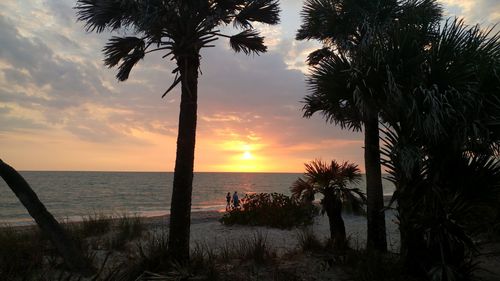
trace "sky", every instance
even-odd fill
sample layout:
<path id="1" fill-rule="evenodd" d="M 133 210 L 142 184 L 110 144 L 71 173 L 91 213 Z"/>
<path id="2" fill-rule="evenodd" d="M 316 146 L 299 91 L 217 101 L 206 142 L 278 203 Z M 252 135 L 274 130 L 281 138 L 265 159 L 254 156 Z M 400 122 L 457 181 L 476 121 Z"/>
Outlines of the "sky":
<path id="1" fill-rule="evenodd" d="M 103 65 L 101 49 L 112 34 L 105 32 L 101 34 L 85 32 L 82 22 L 77 22 L 74 7 L 76 1 L 58 0 L 2 0 L 0 4 L 0 158 L 19 170 L 146 171 L 174 171 L 180 92 L 179 87 L 162 99 L 161 95 L 172 83 L 172 63 L 161 58 L 161 54 L 151 54 L 137 64 L 126 82 L 118 82 L 115 77 L 116 69 L 108 69 Z M 281 24 L 276 26 L 257 26 L 266 38 L 268 52 L 259 56 L 238 54 L 229 49 L 228 41 L 223 39 L 216 41 L 216 47 L 202 50 L 201 72 L 199 84 L 198 118 L 195 163 L 195 171 L 218 172 L 303 172 L 303 163 L 317 159 L 355 162 L 363 171 L 363 137 L 361 133 L 344 131 L 324 121 L 320 115 L 307 119 L 302 118 L 302 99 L 307 92 L 305 77 L 307 68 L 304 62 L 308 53 L 318 47 L 317 43 L 294 41 L 295 33 L 300 25 L 301 0 L 281 0 Z M 460 17 L 470 24 L 480 23 L 486 27 L 500 22 L 500 0 L 443 0 L 446 15 Z"/>

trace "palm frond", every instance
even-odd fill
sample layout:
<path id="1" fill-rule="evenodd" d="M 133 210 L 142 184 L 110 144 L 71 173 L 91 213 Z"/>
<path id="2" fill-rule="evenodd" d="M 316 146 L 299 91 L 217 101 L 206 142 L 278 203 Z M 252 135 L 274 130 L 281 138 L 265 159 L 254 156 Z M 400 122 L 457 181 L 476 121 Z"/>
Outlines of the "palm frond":
<path id="1" fill-rule="evenodd" d="M 366 204 L 366 196 L 362 191 L 357 188 L 349 188 L 341 191 L 342 194 L 343 210 L 349 213 L 351 213 L 357 215 L 366 215 L 366 211 L 364 207 Z"/>
<path id="2" fill-rule="evenodd" d="M 440 22 L 442 18 L 443 13 L 443 9 L 441 5 L 435 0 L 407 0 L 401 2 L 401 5 L 399 9 L 398 20 L 400 26 L 409 26 L 418 27 L 422 31 L 426 31 L 430 28 L 436 27 Z"/>
<path id="3" fill-rule="evenodd" d="M 333 53 L 330 48 L 326 47 L 319 49 L 314 51 L 309 54 L 306 60 L 307 64 L 311 66 L 317 65 L 324 59 L 332 56 L 334 54 Z"/>
<path id="4" fill-rule="evenodd" d="M 350 83 L 352 78 L 351 73 L 352 69 L 349 60 L 345 57 L 339 54 L 334 54 L 324 59 L 317 65 L 312 68 L 307 78 L 308 90 L 309 92 L 303 100 L 304 105 L 303 109 L 304 117 L 311 117 L 315 112 L 320 112 L 327 121 L 341 126 L 341 128 L 348 128 L 355 131 L 361 130 L 362 114 L 361 110 L 357 106 L 354 100 L 354 92 L 355 90 L 354 83 Z"/>
<path id="5" fill-rule="evenodd" d="M 279 15 L 280 9 L 278 0 L 247 0 L 245 4 L 237 14 L 234 18 L 234 24 L 243 28 L 252 28 L 251 22 L 258 22 L 273 25 L 278 24 L 280 20 Z"/>
<path id="6" fill-rule="evenodd" d="M 302 21 L 303 22 L 296 34 L 296 40 L 308 40 L 315 39 L 321 41 L 323 41 L 329 37 L 329 28 L 331 28 L 335 25 L 331 23 L 339 16 L 338 9 L 340 7 L 335 5 L 335 1 L 325 0 L 305 0 L 301 13 Z"/>
<path id="7" fill-rule="evenodd" d="M 108 42 L 103 49 L 103 52 L 105 56 L 104 62 L 106 66 L 110 67 L 110 68 L 115 66 L 123 59 L 130 54 L 131 50 L 140 50 L 144 51 L 145 45 L 144 41 L 142 39 L 135 37 L 117 37 L 113 36 Z"/>
<path id="8" fill-rule="evenodd" d="M 316 192 L 313 184 L 301 178 L 299 178 L 291 185 L 290 190 L 292 194 L 292 198 L 296 199 L 297 200 L 302 199 L 306 197 L 309 197 Z"/>
<path id="9" fill-rule="evenodd" d="M 77 11 L 77 20 L 85 22 L 86 31 L 95 31 L 99 33 L 104 31 L 107 27 L 112 30 L 116 30 L 129 25 L 136 19 L 136 14 L 139 9 L 138 2 L 133 0 L 78 0 L 75 8 Z"/>
<path id="10" fill-rule="evenodd" d="M 317 159 L 305 164 L 305 175 L 308 180 L 318 185 L 322 188 L 328 187 L 333 175 L 331 172 L 330 166 L 325 162 L 324 162 L 319 159 Z"/>
<path id="11" fill-rule="evenodd" d="M 360 182 L 361 178 L 361 174 L 360 170 L 356 164 L 345 161 L 338 167 L 339 171 L 338 173 L 340 178 L 342 178 L 345 183 L 352 183 L 356 184 Z M 332 160 L 332 166 L 333 164 L 334 160 L 333 162 Z"/>
<path id="12" fill-rule="evenodd" d="M 241 32 L 241 33 L 234 35 L 230 37 L 230 45 L 232 49 L 236 52 L 243 52 L 247 55 L 252 53 L 257 54 L 263 53 L 267 51 L 267 47 L 264 44 L 264 39 L 256 30 L 249 29 Z"/>
<path id="13" fill-rule="evenodd" d="M 123 81 L 127 80 L 132 69 L 139 60 L 143 59 L 143 58 L 145 54 L 144 50 L 139 49 L 135 49 L 132 53 L 123 58 L 121 65 L 119 66 L 119 70 L 116 76 L 119 81 Z"/>

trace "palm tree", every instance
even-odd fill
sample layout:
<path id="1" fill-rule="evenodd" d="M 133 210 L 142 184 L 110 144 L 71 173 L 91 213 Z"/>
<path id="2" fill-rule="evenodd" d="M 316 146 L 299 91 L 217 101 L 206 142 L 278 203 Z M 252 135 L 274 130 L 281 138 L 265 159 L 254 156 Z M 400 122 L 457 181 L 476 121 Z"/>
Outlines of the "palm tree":
<path id="1" fill-rule="evenodd" d="M 45 235 L 49 238 L 63 258 L 65 262 L 69 267 L 85 276 L 90 276 L 94 271 L 88 261 L 83 255 L 74 242 L 67 234 L 62 227 L 39 199 L 37 195 L 23 177 L 12 167 L 0 159 L 0 175 L 11 189 L 26 209 Z"/>
<path id="2" fill-rule="evenodd" d="M 259 54 L 265 52 L 264 38 L 254 28 L 252 23 L 256 22 L 273 25 L 279 23 L 279 0 L 200 0 L 196 1 L 172 0 L 78 0 L 76 7 L 79 21 L 85 21 L 87 31 L 103 32 L 104 30 L 115 31 L 122 29 L 134 31 L 138 36 L 112 37 L 103 49 L 105 57 L 104 64 L 109 67 L 118 66 L 117 78 L 121 81 L 128 79 L 132 67 L 148 53 L 160 51 L 165 53 L 164 58 L 172 58 L 178 65 L 173 71 L 176 75 L 172 84 L 163 95 L 164 96 L 178 84 L 181 83 L 181 97 L 175 168 L 174 173 L 169 234 L 169 251 L 174 258 L 180 261 L 189 260 L 190 215 L 197 113 L 197 85 L 200 62 L 200 49 L 208 47 L 213 47 L 212 43 L 220 37 L 228 38 L 231 48 L 236 52 L 242 52 L 246 54 Z M 244 29 L 239 33 L 231 36 L 220 33 L 219 29 L 232 23 L 237 29 Z"/>
<path id="3" fill-rule="evenodd" d="M 364 130 L 364 150 L 367 192 L 368 247 L 381 251 L 387 250 L 381 169 L 380 163 L 379 122 L 381 107 L 386 103 L 385 90 L 386 81 L 385 65 L 380 62 L 380 54 L 374 46 L 386 41 L 394 25 L 405 25 L 417 26 L 423 30 L 437 23 L 440 18 L 441 10 L 434 0 L 403 1 L 389 0 L 365 0 L 361 1 L 349 0 L 307 0 L 302 11 L 303 23 L 297 33 L 296 40 L 319 40 L 324 46 L 309 55 L 308 62 L 311 66 L 311 73 L 308 77 L 309 93 L 304 100 L 304 117 L 310 117 L 317 112 L 321 112 L 327 121 L 354 131 Z"/>
<path id="4" fill-rule="evenodd" d="M 500 143 L 500 78 L 497 74 L 500 70 L 500 33 L 492 35 L 478 26 L 471 28 L 456 20 L 435 28 L 435 35 L 425 47 L 418 44 L 406 44 L 408 31 L 402 31 L 392 38 L 387 57 L 399 58 L 388 64 L 387 72 L 394 80 L 394 84 L 387 88 L 389 109 L 384 110 L 385 119 L 389 126 L 386 132 L 385 164 L 396 187 L 395 197 L 400 222 L 401 242 L 401 256 L 408 268 L 417 274 L 424 275 L 431 273 L 444 279 L 467 280 L 471 269 L 467 264 L 475 247 L 469 233 L 478 231 L 479 222 L 492 222 L 486 218 L 497 208 L 500 201 L 500 163 L 498 159 Z M 406 78 L 407 73 L 412 73 L 411 79 Z"/>
<path id="5" fill-rule="evenodd" d="M 292 197 L 299 200 L 310 201 L 311 194 L 320 193 L 325 197 L 321 201 L 323 212 L 326 213 L 329 219 L 330 231 L 330 236 L 334 249 L 341 250 L 345 248 L 346 244 L 346 234 L 344 221 L 342 217 L 342 209 L 347 208 L 356 213 L 363 213 L 363 206 L 366 201 L 365 195 L 357 188 L 350 187 L 347 185 L 359 183 L 361 175 L 357 165 L 346 162 L 340 164 L 333 160 L 329 165 L 321 160 L 315 160 L 305 164 L 306 171 L 304 177 L 297 179 L 291 187 Z"/>

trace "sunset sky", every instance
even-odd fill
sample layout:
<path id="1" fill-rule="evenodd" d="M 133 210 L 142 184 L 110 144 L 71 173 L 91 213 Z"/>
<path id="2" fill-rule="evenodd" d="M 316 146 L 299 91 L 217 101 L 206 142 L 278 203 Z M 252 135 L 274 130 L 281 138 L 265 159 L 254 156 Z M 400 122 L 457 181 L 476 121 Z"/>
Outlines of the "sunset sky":
<path id="1" fill-rule="evenodd" d="M 103 65 L 101 49 L 111 34 L 85 33 L 82 22 L 76 22 L 74 6 L 76 1 L 58 0 L 1 0 L 0 6 L 0 158 L 20 170 L 166 171 L 172 171 L 174 165 L 179 105 L 179 89 L 174 90 L 161 100 L 161 96 L 173 79 L 171 62 L 161 59 L 161 54 L 149 55 L 133 69 L 128 82 L 119 82 L 115 79 L 116 69 L 108 69 Z M 247 56 L 235 53 L 229 49 L 227 40 L 218 40 L 215 48 L 203 49 L 199 85 L 198 125 L 195 164 L 195 171 L 288 172 L 302 172 L 304 162 L 317 158 L 355 161 L 363 169 L 362 134 L 345 131 L 323 121 L 320 116 L 303 120 L 300 101 L 307 92 L 304 75 L 307 71 L 304 61 L 308 53 L 317 47 L 314 42 L 297 42 L 293 38 L 300 23 L 299 11 L 303 2 L 298 0 L 285 0 L 281 2 L 282 23 L 276 27 L 261 27 L 270 51 L 260 56 Z M 500 21 L 500 0 L 447 0 L 442 2 L 445 6 L 447 15 L 464 17 L 468 23 L 491 25 Z"/>

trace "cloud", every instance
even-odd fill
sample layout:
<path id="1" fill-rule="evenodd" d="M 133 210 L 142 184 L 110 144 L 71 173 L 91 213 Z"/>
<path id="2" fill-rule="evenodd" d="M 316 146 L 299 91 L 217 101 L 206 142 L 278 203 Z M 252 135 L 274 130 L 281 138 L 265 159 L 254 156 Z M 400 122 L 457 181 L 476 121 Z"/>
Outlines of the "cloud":
<path id="1" fill-rule="evenodd" d="M 447 16 L 464 18 L 468 24 L 474 25 L 479 23 L 484 27 L 491 27 L 495 24 L 499 23 L 500 19 L 500 3 L 496 0 L 444 0 L 440 1 L 444 4 L 445 9 L 445 13 Z"/>
<path id="2" fill-rule="evenodd" d="M 0 35 L 2 42 L 0 55 L 0 134 L 9 136 L 9 141 L 0 138 L 0 146 L 11 153 L 11 157 L 23 158 L 27 154 L 19 147 L 33 147 L 38 143 L 45 151 L 52 150 L 60 159 L 53 159 L 53 167 L 79 169 L 66 154 L 79 158 L 78 166 L 102 169 L 129 169 L 122 159 L 134 160 L 139 166 L 141 158 L 154 159 L 142 169 L 164 170 L 168 165 L 175 156 L 180 94 L 179 86 L 164 99 L 159 98 L 169 86 L 174 76 L 170 71 L 175 67 L 173 62 L 161 58 L 162 54 L 150 54 L 133 69 L 128 81 L 119 82 L 115 79 L 116 69 L 108 69 L 103 65 L 101 49 L 112 34 L 85 33 L 82 23 L 77 23 L 72 1 L 30 1 L 22 5 L 9 1 L 0 2 Z M 345 160 L 362 161 L 361 134 L 343 131 L 316 116 L 310 119 L 302 119 L 302 100 L 307 91 L 304 74 L 307 69 L 304 63 L 306 55 L 317 46 L 314 42 L 294 42 L 295 33 L 300 23 L 301 1 L 285 0 L 282 4 L 283 14 L 281 26 L 259 27 L 267 38 L 270 52 L 257 56 L 247 56 L 228 50 L 228 41 L 223 38 L 215 42 L 217 47 L 203 50 L 199 83 L 197 146 L 197 170 L 210 170 L 230 166 L 230 162 L 241 156 L 241 149 L 246 147 L 271 170 L 300 171 L 304 162 L 319 157 L 328 160 L 335 157 Z M 50 153 L 29 150 L 33 158 L 45 156 Z M 27 160 L 23 167 L 40 167 Z M 74 147 L 85 147 L 84 152 L 75 151 Z"/>

